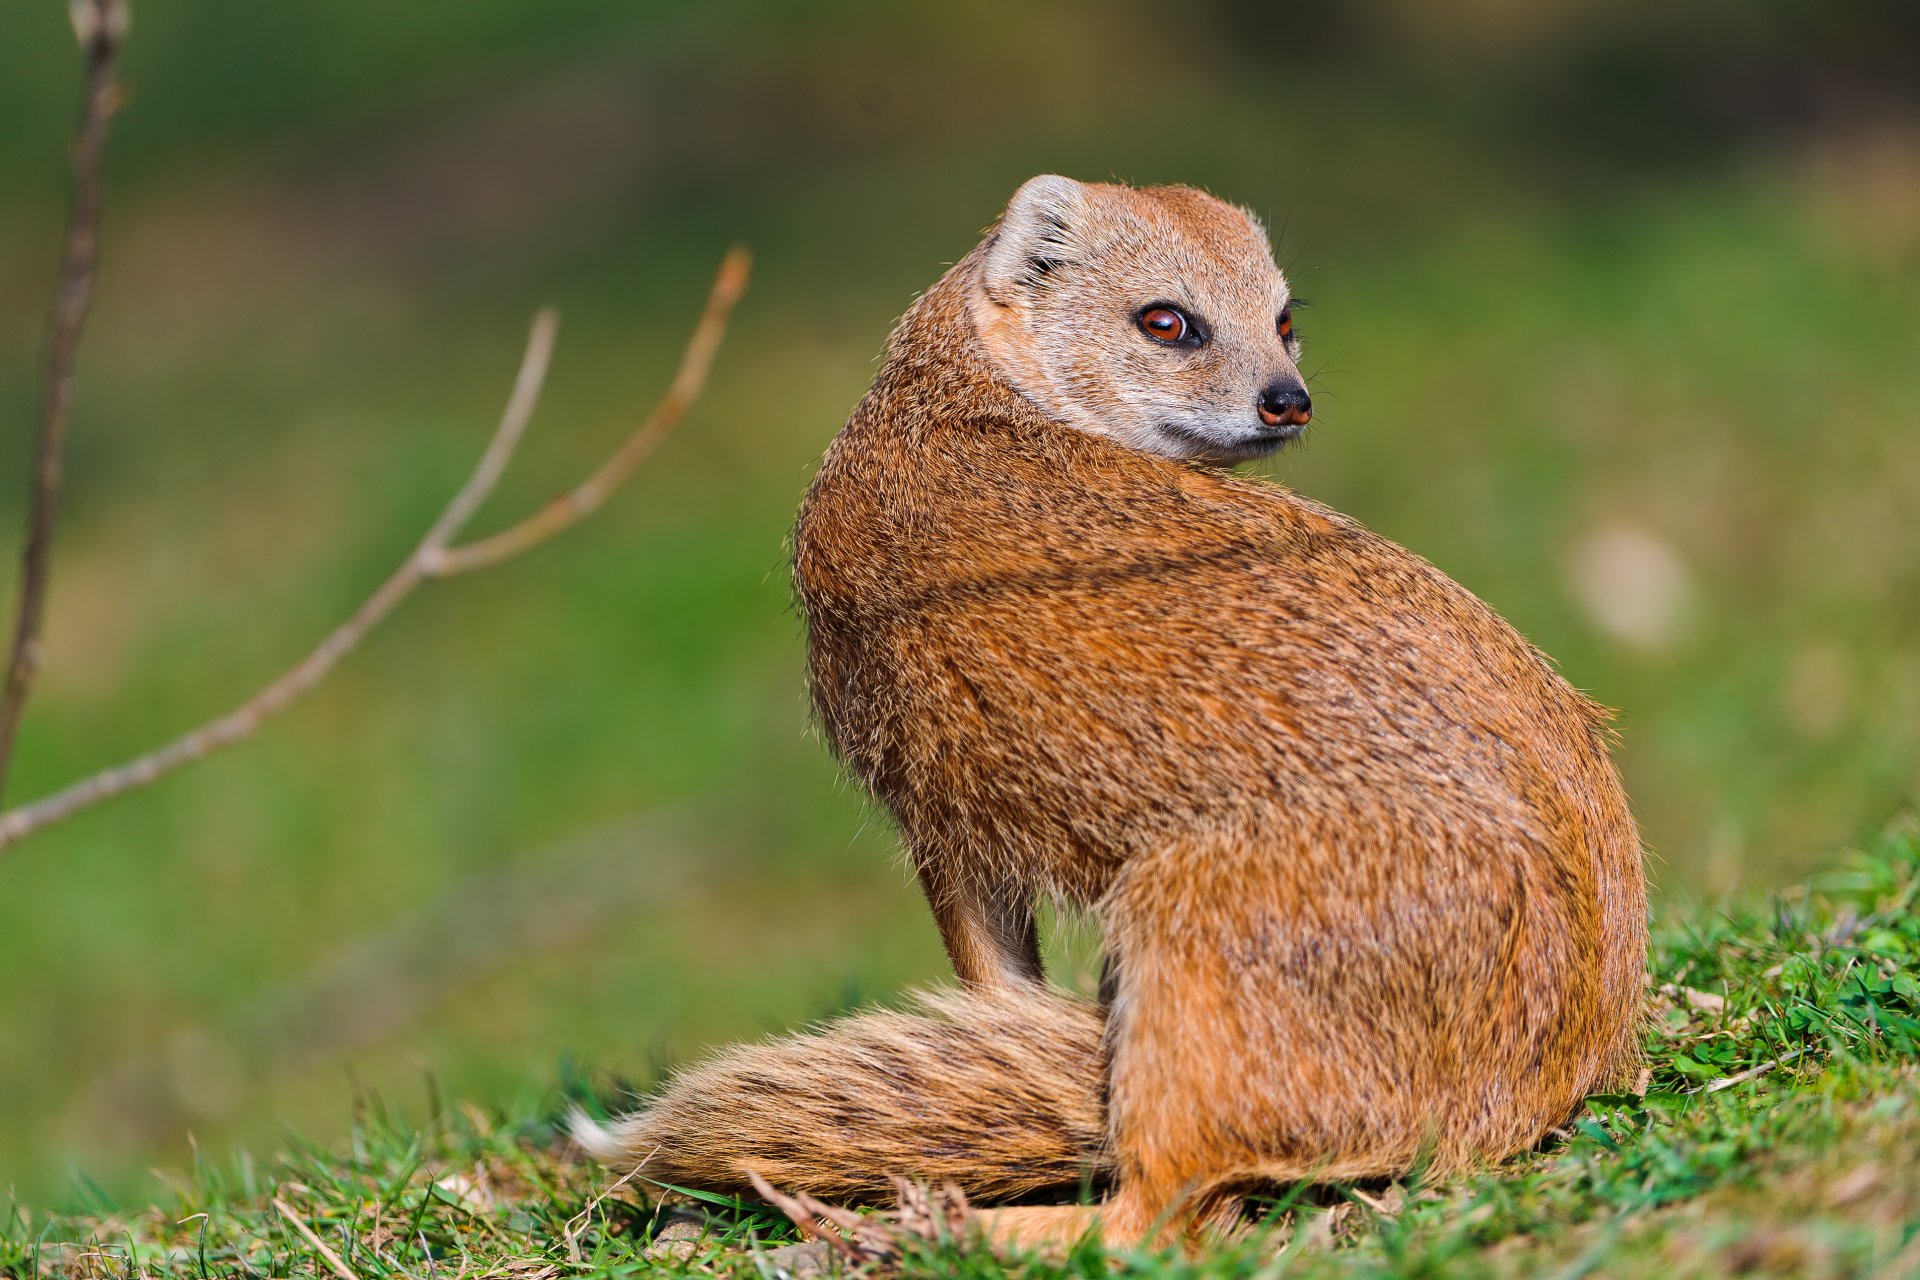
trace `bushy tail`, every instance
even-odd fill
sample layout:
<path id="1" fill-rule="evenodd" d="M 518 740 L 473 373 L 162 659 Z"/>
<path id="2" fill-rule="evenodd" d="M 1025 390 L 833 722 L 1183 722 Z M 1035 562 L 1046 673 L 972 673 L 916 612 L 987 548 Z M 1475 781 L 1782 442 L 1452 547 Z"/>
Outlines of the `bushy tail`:
<path id="1" fill-rule="evenodd" d="M 646 1108 L 604 1127 L 576 1114 L 573 1132 L 580 1145 L 607 1165 L 661 1183 L 726 1193 L 750 1193 L 749 1170 L 781 1189 L 831 1199 L 864 1199 L 891 1193 L 888 1175 L 959 1184 L 971 1197 L 996 1198 L 1078 1184 L 1104 1169 L 1102 1011 L 1090 1003 L 1036 989 L 1029 992 L 941 992 L 922 995 L 912 1012 L 868 1011 L 802 1034 L 724 1051 L 677 1074 Z"/>

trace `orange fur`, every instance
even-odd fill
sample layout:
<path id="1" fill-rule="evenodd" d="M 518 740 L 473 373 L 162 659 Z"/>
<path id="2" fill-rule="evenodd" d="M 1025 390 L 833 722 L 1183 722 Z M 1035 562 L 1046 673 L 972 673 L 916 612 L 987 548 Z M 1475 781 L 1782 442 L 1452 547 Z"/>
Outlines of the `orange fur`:
<path id="1" fill-rule="evenodd" d="M 1524 1149 L 1634 1067 L 1646 937 L 1642 852 L 1609 752 L 1605 716 L 1492 610 L 1423 560 L 1321 505 L 1209 464 L 1265 448 L 1249 415 L 1260 381 L 1291 369 L 1299 348 L 1270 334 L 1288 292 L 1256 223 L 1186 187 L 1137 190 L 1042 179 L 1021 190 L 1001 227 L 912 306 L 893 334 L 885 366 L 826 457 L 795 530 L 795 577 L 808 620 L 812 694 L 833 746 L 897 819 L 967 995 L 933 1020 L 870 1014 L 804 1039 L 735 1052 L 679 1081 L 608 1154 L 665 1161 L 731 1187 L 745 1168 L 823 1196 L 872 1193 L 887 1173 L 946 1179 L 989 1195 L 1111 1171 L 1101 1222 L 1110 1240 L 1204 1219 L 1234 1192 L 1258 1181 L 1399 1174 L 1423 1159 L 1445 1170 Z M 1112 965 L 1105 1019 L 1041 993 L 1032 904 L 1043 893 L 1097 913 Z M 1207 316 L 1215 341 L 1193 352 L 1158 351 L 1130 325 L 1134 310 L 1168 297 Z M 1008 1133 L 1039 1134 L 1028 1179 L 992 1171 L 993 1153 Z M 1010 1237 L 1083 1229 L 1085 1213 L 1006 1217 Z M 964 1024 L 964 1050 L 926 1049 Z"/>

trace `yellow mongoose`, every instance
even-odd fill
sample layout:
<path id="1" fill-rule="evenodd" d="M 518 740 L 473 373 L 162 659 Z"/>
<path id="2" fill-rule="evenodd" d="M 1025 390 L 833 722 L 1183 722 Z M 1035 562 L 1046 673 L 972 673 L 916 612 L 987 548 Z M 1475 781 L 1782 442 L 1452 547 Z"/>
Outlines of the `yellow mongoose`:
<path id="1" fill-rule="evenodd" d="M 1133 189 L 1044 176 L 1025 183 L 988 237 L 912 306 L 893 332 L 884 368 L 827 454 L 795 530 L 795 576 L 808 621 L 812 694 L 833 746 L 896 817 L 964 988 L 929 998 L 920 1012 L 868 1012 L 801 1036 L 725 1052 L 681 1074 L 642 1112 L 581 1137 L 596 1154 L 666 1182 L 742 1191 L 752 1170 L 781 1188 L 840 1198 L 883 1194 L 889 1173 L 957 1182 L 978 1199 L 1078 1187 L 1089 1172 L 1108 1190 L 1097 1214 L 1109 1242 L 1204 1220 L 1250 1183 L 1395 1174 L 1424 1159 L 1442 1170 L 1526 1148 L 1635 1066 L 1645 947 L 1642 852 L 1607 746 L 1605 718 L 1492 610 L 1423 560 L 1284 488 L 1233 477 L 1218 464 L 1265 454 L 1300 432 L 1310 413 L 1283 276 L 1252 216 L 1189 187 Z M 1109 947 L 1109 988 L 1096 1004 L 1045 987 L 1032 904 L 1043 893 L 1096 912 Z M 1070 1238 L 1093 1209 L 1002 1209 L 990 1229 L 1008 1240 Z"/>

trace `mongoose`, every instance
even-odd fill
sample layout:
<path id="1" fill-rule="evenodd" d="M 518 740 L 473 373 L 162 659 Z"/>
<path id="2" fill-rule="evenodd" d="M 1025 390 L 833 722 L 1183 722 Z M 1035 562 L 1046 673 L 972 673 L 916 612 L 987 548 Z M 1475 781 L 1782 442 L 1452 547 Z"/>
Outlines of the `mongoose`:
<path id="1" fill-rule="evenodd" d="M 725 1052 L 679 1075 L 652 1105 L 608 1129 L 582 1128 L 588 1147 L 664 1182 L 741 1192 L 753 1170 L 778 1187 L 845 1199 L 884 1194 L 889 1174 L 956 1182 L 978 1200 L 1100 1182 L 1101 1205 L 1001 1209 L 989 1229 L 1003 1240 L 1064 1240 L 1097 1219 L 1109 1243 L 1205 1221 L 1249 1185 L 1448 1170 L 1527 1148 L 1635 1066 L 1645 947 L 1643 854 L 1610 754 L 1606 716 L 1489 607 L 1425 561 L 1322 505 L 1226 469 L 1296 438 L 1312 415 L 1285 281 L 1256 218 L 1193 188 L 1094 185 L 1046 175 L 1024 184 L 984 240 L 911 306 L 892 333 L 883 369 L 827 453 L 794 532 L 794 573 L 807 624 L 812 697 L 831 744 L 896 819 L 962 985 L 915 1012 L 869 1012 L 787 1040 Z M 1080 1001 L 1045 986 L 1032 906 L 1041 894 L 1093 911 L 1102 926 L 1111 968 L 1100 1001 Z"/>

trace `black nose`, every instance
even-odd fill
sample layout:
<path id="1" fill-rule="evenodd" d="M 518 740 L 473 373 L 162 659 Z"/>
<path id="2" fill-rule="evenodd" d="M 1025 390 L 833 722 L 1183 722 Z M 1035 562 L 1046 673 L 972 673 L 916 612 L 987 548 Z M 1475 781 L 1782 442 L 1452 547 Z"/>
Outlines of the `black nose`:
<path id="1" fill-rule="evenodd" d="M 1304 384 L 1297 376 L 1286 376 L 1269 383 L 1259 395 L 1258 410 L 1263 422 L 1269 426 L 1304 426 L 1311 418 L 1311 400 Z"/>

